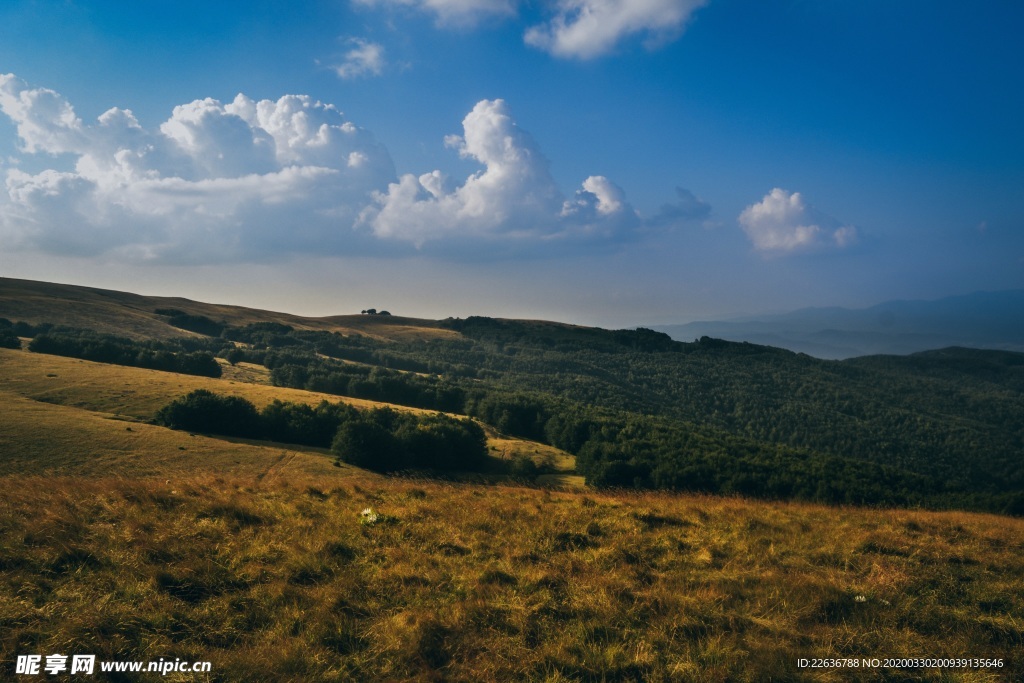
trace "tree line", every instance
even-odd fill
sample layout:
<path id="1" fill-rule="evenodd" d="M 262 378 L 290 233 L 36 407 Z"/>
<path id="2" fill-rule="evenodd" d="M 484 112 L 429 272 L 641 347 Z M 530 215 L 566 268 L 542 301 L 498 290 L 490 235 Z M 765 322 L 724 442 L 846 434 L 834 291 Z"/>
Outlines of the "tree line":
<path id="1" fill-rule="evenodd" d="M 472 420 L 456 418 L 440 413 L 422 415 L 386 408 L 359 410 L 345 404 L 322 402 L 316 406 L 276 400 L 259 410 L 252 403 L 241 397 L 220 395 L 199 388 L 158 410 L 154 422 L 174 429 L 329 448 L 344 462 L 378 472 L 427 469 L 449 471 L 480 470 L 487 460 L 486 437 L 482 427 Z"/>
<path id="2" fill-rule="evenodd" d="M 386 341 L 334 332 L 301 330 L 274 321 L 222 328 L 219 336 L 190 341 L 235 363 L 246 361 L 266 365 L 273 384 L 469 415 L 510 435 L 542 441 L 577 455 L 579 469 L 591 484 L 743 493 L 754 496 L 887 504 L 955 505 L 998 511 L 1014 506 L 1024 487 L 1024 354 L 955 349 L 920 354 L 825 361 L 769 347 L 704 338 L 687 344 L 649 330 L 608 330 L 478 317 L 439 323 L 462 336 Z"/>
<path id="3" fill-rule="evenodd" d="M 98 362 L 209 377 L 221 377 L 222 371 L 212 352 L 194 349 L 197 344 L 185 342 L 171 342 L 141 341 L 74 328 L 50 327 L 45 331 L 35 335 L 27 346 L 31 352 L 71 357 Z"/>

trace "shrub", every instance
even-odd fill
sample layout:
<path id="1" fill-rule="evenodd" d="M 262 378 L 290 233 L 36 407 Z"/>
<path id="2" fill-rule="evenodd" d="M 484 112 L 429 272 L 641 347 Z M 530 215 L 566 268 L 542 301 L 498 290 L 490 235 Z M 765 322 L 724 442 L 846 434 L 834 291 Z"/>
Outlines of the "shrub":
<path id="1" fill-rule="evenodd" d="M 207 390 L 197 389 L 185 396 L 174 401 L 160 409 L 154 418 L 157 423 L 171 428 L 204 433 L 211 433 L 252 438 L 259 438 L 263 431 L 259 414 L 252 403 L 240 397 L 217 395 Z"/>
<path id="2" fill-rule="evenodd" d="M 342 461 L 360 467 L 380 472 L 387 472 L 400 470 L 408 466 L 407 453 L 403 445 L 385 425 L 371 416 L 360 416 L 360 418 L 348 421 L 341 425 L 332 444 L 332 449 Z"/>

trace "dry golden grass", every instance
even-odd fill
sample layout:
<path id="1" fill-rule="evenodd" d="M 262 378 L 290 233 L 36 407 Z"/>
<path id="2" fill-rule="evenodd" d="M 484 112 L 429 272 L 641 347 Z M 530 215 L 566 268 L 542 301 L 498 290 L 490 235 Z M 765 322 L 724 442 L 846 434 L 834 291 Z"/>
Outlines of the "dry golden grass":
<path id="1" fill-rule="evenodd" d="M 519 680 L 578 681 L 1020 681 L 1024 670 L 1024 520 L 974 514 L 854 509 L 663 494 L 598 493 L 392 479 L 342 467 L 317 451 L 194 436 L 141 423 L 169 400 L 197 387 L 242 396 L 261 406 L 274 398 L 315 403 L 322 395 L 241 382 L 242 376 L 215 380 L 0 349 L 0 660 L 9 668 L 17 654 L 90 653 L 107 660 L 174 658 L 213 661 L 212 681 Z M 799 669 L 799 657 L 1002 657 L 1005 667 L 974 670 Z M 491 434 L 491 454 L 548 456 L 564 471 L 572 467 L 565 455 Z M 359 512 L 370 506 L 381 516 L 375 524 L 361 524 Z M 207 680 L 173 675 L 130 680 Z"/>
<path id="2" fill-rule="evenodd" d="M 204 316 L 236 326 L 259 322 L 275 322 L 300 328 L 362 334 L 381 340 L 422 339 L 459 336 L 456 332 L 437 327 L 436 321 L 392 316 L 341 315 L 322 317 L 306 317 L 285 313 L 227 305 L 204 303 L 176 297 L 159 297 L 70 285 L 6 278 L 0 278 L 0 317 L 33 324 L 50 323 L 90 329 L 100 332 L 137 338 L 158 338 L 172 336 L 194 336 L 188 332 L 171 327 L 155 310 L 173 308 L 192 315 Z"/>
<path id="3" fill-rule="evenodd" d="M 232 471 L 233 466 L 261 471 L 283 451 L 280 446 L 190 435 L 144 424 L 173 399 L 201 387 L 219 394 L 241 396 L 261 408 L 275 399 L 314 405 L 322 401 L 344 402 L 363 409 L 391 405 L 250 382 L 266 380 L 265 368 L 245 363 L 235 369 L 225 364 L 225 377 L 214 379 L 108 364 L 0 348 L 0 397 L 6 409 L 0 413 L 0 474 L 25 473 L 101 474 L 116 471 L 135 475 L 188 470 L 196 460 L 215 463 L 219 471 Z M 550 446 L 504 437 L 487 427 L 489 452 L 496 459 L 511 459 L 521 454 L 566 472 L 574 468 L 574 457 Z M 314 470 L 330 465 L 322 449 L 285 445 L 286 452 L 295 453 Z M 431 411 L 392 405 L 395 409 L 423 413 Z M 579 481 L 567 480 L 567 485 L 579 485 Z"/>
<path id="4" fill-rule="evenodd" d="M 673 495 L 586 494 L 396 479 L 354 474 L 347 477 L 294 474 L 272 480 L 200 473 L 167 479 L 79 479 L 7 477 L 0 498 L 0 625 L 0 658 L 9 663 L 17 653 L 95 653 L 102 659 L 176 658 L 213 661 L 212 681 L 492 680 L 779 681 L 1016 681 L 1024 676 L 1020 652 L 1024 637 L 1024 521 L 973 514 L 859 510 Z M 1003 657 L 1005 667 L 953 672 L 798 669 L 798 657 Z M 361 524 L 359 512 L 369 506 L 382 516 L 374 525 Z"/>
<path id="5" fill-rule="evenodd" d="M 520 456 L 529 457 L 539 464 L 547 465 L 557 471 L 566 473 L 575 471 L 575 458 L 571 455 L 554 447 L 540 443 L 522 440 L 499 435 L 488 426 L 484 427 L 492 432 L 487 445 L 492 455 L 501 459 L 510 460 Z"/>
<path id="6" fill-rule="evenodd" d="M 270 372 L 265 366 L 244 362 L 240 362 L 234 365 L 221 362 L 222 376 L 220 379 L 250 384 L 271 385 Z"/>
<path id="7" fill-rule="evenodd" d="M 223 378 L 207 378 L 131 367 L 117 366 L 64 357 L 33 353 L 23 350 L 0 349 L 0 391 L 40 401 L 139 419 L 148 420 L 163 406 L 174 399 L 196 389 L 206 389 L 216 393 L 243 397 L 261 408 L 275 399 L 314 405 L 324 400 L 347 403 L 362 408 L 380 407 L 388 404 L 305 391 L 251 383 L 229 371 Z M 392 406 L 397 409 L 424 412 L 418 409 Z"/>
<path id="8" fill-rule="evenodd" d="M 0 415 L 0 475 L 23 474 L 102 476 L 176 476 L 196 471 L 197 467 L 205 471 L 217 471 L 244 476 L 265 476 L 267 472 L 287 469 L 289 473 L 327 473 L 334 469 L 331 458 L 309 447 L 281 446 L 205 437 L 80 409 L 48 404 L 16 396 L 0 393 L 5 408 Z M 346 466 L 344 472 L 356 471 Z"/>

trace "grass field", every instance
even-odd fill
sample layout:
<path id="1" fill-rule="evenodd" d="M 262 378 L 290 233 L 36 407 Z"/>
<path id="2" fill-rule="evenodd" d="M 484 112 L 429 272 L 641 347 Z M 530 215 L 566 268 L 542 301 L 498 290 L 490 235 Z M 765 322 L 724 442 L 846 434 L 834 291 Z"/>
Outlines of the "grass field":
<path id="1" fill-rule="evenodd" d="M 142 339 L 195 335 L 168 325 L 166 318 L 157 314 L 156 309 L 175 309 L 191 315 L 202 316 L 238 327 L 257 322 L 275 322 L 301 329 L 336 331 L 345 334 L 360 334 L 379 340 L 404 339 L 421 339 L 460 336 L 456 332 L 438 327 L 436 321 L 396 316 L 380 316 L 355 314 L 308 317 L 279 312 L 200 302 L 182 298 L 148 296 L 125 292 L 0 277 L 0 317 L 33 324 L 48 323 L 89 329 L 99 332 Z"/>
<path id="2" fill-rule="evenodd" d="M 4 557 L 0 601 L 0 647 L 7 662 L 17 653 L 80 652 L 108 659 L 180 658 L 213 662 L 212 681 L 482 680 L 875 681 L 1014 681 L 1023 677 L 1024 521 L 972 514 L 875 511 L 686 496 L 577 493 L 392 479 L 353 473 L 346 477 L 292 473 L 263 479 L 208 473 L 162 479 L 6 477 L 0 500 L 0 557 Z M 801 670 L 800 657 L 908 657 L 1002 657 L 1005 666 L 983 670 Z M 360 512 L 370 506 L 379 516 L 375 524 L 361 523 Z"/>
<path id="3" fill-rule="evenodd" d="M 235 440 L 194 436 L 146 424 L 159 409 L 174 399 L 199 388 L 244 398 L 261 408 L 275 399 L 314 405 L 323 401 L 344 402 L 364 409 L 388 404 L 253 383 L 245 380 L 266 378 L 260 366 L 225 367 L 225 377 L 215 379 L 107 364 L 0 348 L 0 398 L 6 406 L 0 417 L 0 447 L 4 455 L 0 462 L 0 473 L 26 473 L 103 474 L 113 467 L 122 473 L 134 475 L 159 473 L 166 468 L 187 470 L 205 462 L 259 470 L 266 459 L 276 459 L 283 450 L 301 455 L 300 462 L 310 461 L 315 469 L 331 465 L 325 451 L 304 446 L 248 444 Z M 488 428 L 488 449 L 493 458 L 510 459 L 523 455 L 541 463 L 549 462 L 561 472 L 572 472 L 574 457 L 547 445 L 505 437 Z M 420 409 L 392 405 L 395 409 L 423 413 Z M 581 486 L 580 479 L 566 478 L 567 485 Z"/>
<path id="4" fill-rule="evenodd" d="M 145 423 L 164 403 L 197 387 L 244 397 L 260 406 L 276 398 L 313 403 L 340 398 L 244 382 L 261 377 L 258 366 L 238 368 L 222 379 L 194 377 L 0 349 L 0 643 L 1 679 L 12 679 L 17 654 L 94 653 L 102 660 L 176 658 L 212 661 L 210 675 L 177 674 L 107 680 L 217 681 L 520 680 L 575 681 L 1021 681 L 1024 672 L 1024 520 L 976 514 L 858 509 L 680 495 L 581 491 L 391 478 L 333 464 L 333 458 L 318 449 L 194 436 Z M 801 669 L 799 658 L 982 657 L 1002 659 L 1003 666 L 978 669 Z M 564 470 L 554 481 L 573 483 L 571 457 L 547 447 L 490 434 L 489 449 L 497 457 L 524 453 Z M 379 516 L 371 524 L 360 513 L 368 507 Z"/>
<path id="5" fill-rule="evenodd" d="M 275 399 L 313 404 L 326 400 L 334 402 L 342 401 L 358 407 L 368 408 L 384 405 L 376 402 L 258 384 L 232 378 L 232 372 L 241 373 L 227 367 L 226 377 L 209 378 L 122 366 L 109 365 L 76 359 L 0 348 L 0 392 L 11 393 L 39 401 L 144 420 L 152 418 L 156 411 L 171 400 L 196 389 L 206 389 L 216 393 L 244 397 L 260 408 Z M 423 413 L 417 409 L 395 407 Z"/>

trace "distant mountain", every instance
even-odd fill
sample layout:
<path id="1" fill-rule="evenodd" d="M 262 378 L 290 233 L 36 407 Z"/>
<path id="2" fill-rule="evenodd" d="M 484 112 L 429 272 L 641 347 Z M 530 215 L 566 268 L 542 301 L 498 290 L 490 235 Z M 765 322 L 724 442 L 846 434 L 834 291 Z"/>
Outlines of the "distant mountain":
<path id="1" fill-rule="evenodd" d="M 825 359 L 838 359 L 877 354 L 906 354 L 952 346 L 1017 351 L 1024 351 L 1024 289 L 993 292 L 981 292 L 929 301 L 891 301 L 863 309 L 850 309 L 837 307 L 801 309 L 790 313 L 673 325 L 651 326 L 681 341 L 690 341 L 706 336 L 733 341 L 744 341 L 783 348 Z"/>

